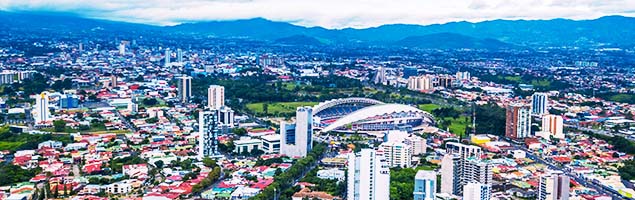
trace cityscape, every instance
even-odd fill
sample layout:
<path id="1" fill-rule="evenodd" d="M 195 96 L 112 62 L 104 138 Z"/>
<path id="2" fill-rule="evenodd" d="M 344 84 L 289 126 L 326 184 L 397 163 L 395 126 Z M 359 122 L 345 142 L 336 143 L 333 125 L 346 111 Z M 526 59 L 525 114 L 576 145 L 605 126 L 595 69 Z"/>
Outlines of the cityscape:
<path id="1" fill-rule="evenodd" d="M 367 2 L 367 8 L 347 7 L 348 3 L 327 1 L 323 4 L 261 1 L 150 1 L 156 6 L 139 2 L 9 1 L 0 4 L 0 184 L 0 200 L 70 199 L 75 200 L 173 200 L 177 199 L 264 200 L 606 200 L 635 199 L 635 5 L 628 2 L 580 2 L 589 15 L 556 3 L 536 6 L 509 17 L 514 11 L 505 1 L 496 6 L 488 1 L 466 5 L 453 16 L 441 13 L 437 19 L 414 13 L 406 6 L 423 6 L 419 3 Z M 339 5 L 350 10 L 349 21 L 340 19 L 339 10 L 327 11 L 320 8 Z M 270 4 L 281 7 L 248 12 L 248 7 Z M 564 11 L 558 16 L 542 14 L 538 9 Z M 411 17 L 399 17 L 398 7 Z M 295 5 L 304 15 L 288 10 Z M 381 4 L 387 7 L 385 12 L 376 11 Z M 500 9 L 500 15 L 488 11 Z"/>

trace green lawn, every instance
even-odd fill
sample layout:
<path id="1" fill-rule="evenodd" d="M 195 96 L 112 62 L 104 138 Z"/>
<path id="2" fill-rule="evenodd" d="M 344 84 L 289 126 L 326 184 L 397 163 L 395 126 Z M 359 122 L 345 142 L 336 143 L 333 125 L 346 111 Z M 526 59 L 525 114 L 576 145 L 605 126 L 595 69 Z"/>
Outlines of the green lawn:
<path id="1" fill-rule="evenodd" d="M 436 104 L 422 104 L 418 105 L 418 108 L 422 110 L 430 113 L 434 110 L 438 108 L 440 108 L 440 106 Z"/>
<path id="2" fill-rule="evenodd" d="M 448 120 L 452 123 L 449 126 L 449 131 L 454 134 L 459 135 L 463 135 L 465 134 L 465 130 L 467 125 L 471 126 L 471 122 L 469 121 L 469 117 L 465 116 L 461 116 L 456 119 L 449 117 L 444 118 L 444 120 Z M 464 120 L 468 119 L 468 121 L 467 122 Z M 441 127 L 440 123 L 439 126 L 440 127 Z"/>
<path id="3" fill-rule="evenodd" d="M 0 151 L 7 150 L 14 150 L 18 147 L 26 143 L 27 142 L 19 141 L 15 142 L 5 141 L 0 141 Z"/>
<path id="4" fill-rule="evenodd" d="M 263 114 L 264 112 L 263 108 L 266 103 L 267 105 L 267 113 L 265 113 L 269 115 L 282 114 L 286 114 L 295 113 L 296 108 L 298 107 L 305 106 L 313 106 L 319 103 L 315 102 L 272 102 L 270 103 L 262 102 L 260 103 L 255 103 L 247 104 L 246 107 L 251 111 L 255 113 Z"/>

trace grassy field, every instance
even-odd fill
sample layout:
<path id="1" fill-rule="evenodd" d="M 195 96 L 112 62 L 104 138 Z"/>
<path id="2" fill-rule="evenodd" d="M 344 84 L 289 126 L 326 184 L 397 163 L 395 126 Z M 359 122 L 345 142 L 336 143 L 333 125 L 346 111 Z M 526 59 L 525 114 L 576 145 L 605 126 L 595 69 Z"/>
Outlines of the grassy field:
<path id="1" fill-rule="evenodd" d="M 246 106 L 251 112 L 262 114 L 266 112 L 264 112 L 264 105 L 266 104 L 267 106 L 267 111 L 266 113 L 270 114 L 284 114 L 295 113 L 295 111 L 297 107 L 306 106 L 312 106 L 318 104 L 317 102 L 273 102 L 269 103 L 256 103 L 247 104 Z"/>
<path id="2" fill-rule="evenodd" d="M 27 142 L 19 141 L 15 142 L 5 141 L 0 141 L 0 151 L 7 150 L 13 150 L 22 145 L 26 143 Z"/>
<path id="3" fill-rule="evenodd" d="M 449 117 L 444 119 L 445 120 L 449 120 L 451 121 L 451 125 L 449 125 L 450 132 L 455 134 L 458 135 L 464 135 L 466 127 L 466 125 L 470 125 L 469 118 L 466 116 L 460 116 L 459 118 L 455 119 Z M 468 120 L 467 122 L 465 121 Z"/>
<path id="4" fill-rule="evenodd" d="M 419 107 L 418 108 L 422 110 L 430 113 L 435 109 L 440 108 L 440 106 L 436 104 L 421 104 L 417 106 Z"/>

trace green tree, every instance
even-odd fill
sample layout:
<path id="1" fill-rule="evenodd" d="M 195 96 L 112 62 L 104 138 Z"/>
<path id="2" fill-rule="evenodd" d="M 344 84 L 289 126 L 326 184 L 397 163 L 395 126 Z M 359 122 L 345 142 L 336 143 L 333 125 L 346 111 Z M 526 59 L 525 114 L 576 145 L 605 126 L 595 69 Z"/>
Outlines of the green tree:
<path id="1" fill-rule="evenodd" d="M 55 120 L 54 122 L 53 120 L 54 130 L 57 132 L 63 132 L 65 130 L 66 126 L 67 123 L 63 120 Z"/>

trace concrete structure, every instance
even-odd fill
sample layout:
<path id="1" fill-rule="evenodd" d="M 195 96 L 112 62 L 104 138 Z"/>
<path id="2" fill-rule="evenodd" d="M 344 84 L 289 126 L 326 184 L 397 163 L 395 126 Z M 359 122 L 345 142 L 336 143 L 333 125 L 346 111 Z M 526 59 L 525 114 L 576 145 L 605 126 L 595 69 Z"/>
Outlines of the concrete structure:
<path id="1" fill-rule="evenodd" d="M 224 106 L 225 104 L 225 95 L 224 97 L 225 90 L 223 86 L 215 85 L 210 85 L 208 89 L 208 96 L 207 101 L 208 105 L 207 106 L 212 109 L 218 109 Z"/>
<path id="2" fill-rule="evenodd" d="M 71 94 L 63 94 L 65 95 L 61 95 L 59 101 L 59 105 L 60 109 L 64 109 L 77 108 L 79 105 L 79 98 L 77 95 Z"/>
<path id="3" fill-rule="evenodd" d="M 544 134 L 543 137 L 544 138 L 548 140 L 550 139 L 550 136 L 554 138 L 562 139 L 566 139 L 563 133 L 563 120 L 562 116 L 556 115 L 544 115 L 542 119 L 542 131 L 550 134 Z"/>
<path id="4" fill-rule="evenodd" d="M 399 130 L 390 130 L 392 131 L 387 131 L 385 135 L 384 136 L 384 142 L 400 142 L 410 146 L 410 150 L 413 156 L 414 155 L 421 155 L 426 153 L 427 146 L 426 139 L 417 135 L 408 133 L 407 131 Z"/>
<path id="5" fill-rule="evenodd" d="M 464 186 L 463 200 L 490 200 L 492 195 L 491 192 L 492 189 L 490 184 L 487 184 L 472 182 L 469 183 Z"/>
<path id="6" fill-rule="evenodd" d="M 199 147 L 198 158 L 201 159 L 205 157 L 214 156 L 218 155 L 218 142 L 217 138 L 220 131 L 219 126 L 218 119 L 215 111 L 199 111 L 199 122 L 198 120 L 199 126 Z"/>
<path id="7" fill-rule="evenodd" d="M 400 142 L 389 141 L 391 142 L 385 142 L 380 145 L 379 148 L 388 162 L 390 167 L 399 167 L 404 168 L 411 167 L 412 163 L 412 152 L 410 146 Z"/>
<path id="8" fill-rule="evenodd" d="M 169 48 L 166 48 L 165 51 L 165 55 L 164 59 L 165 59 L 164 63 L 164 67 L 169 67 L 171 56 L 171 52 Z"/>
<path id="9" fill-rule="evenodd" d="M 345 179 L 345 171 L 335 168 L 329 168 L 331 169 L 327 169 L 319 170 L 317 173 L 317 177 L 323 179 L 328 179 L 340 181 L 344 181 Z"/>
<path id="10" fill-rule="evenodd" d="M 235 122 L 235 115 L 234 111 L 231 108 L 224 106 L 221 107 L 212 111 L 216 113 L 217 113 L 218 116 L 217 117 L 220 124 L 220 125 L 225 126 L 231 128 L 233 128 L 235 125 L 234 120 Z"/>
<path id="11" fill-rule="evenodd" d="M 0 84 L 10 84 L 14 82 L 15 78 L 14 73 L 7 71 L 2 71 L 4 72 L 0 72 Z"/>
<path id="12" fill-rule="evenodd" d="M 460 143 L 454 142 L 450 142 L 446 143 L 446 154 L 455 154 L 459 156 L 461 158 L 466 159 L 472 157 L 479 157 L 482 155 L 482 151 L 481 147 L 472 145 L 468 145 Z"/>
<path id="13" fill-rule="evenodd" d="M 569 186 L 570 180 L 569 182 L 569 177 L 560 171 L 555 171 L 544 175 L 540 177 L 540 182 L 538 190 L 538 200 L 568 200 L 570 195 Z"/>
<path id="14" fill-rule="evenodd" d="M 492 184 L 492 165 L 489 163 L 480 159 L 482 152 L 479 146 L 465 145 L 463 144 L 450 142 L 446 144 L 446 155 L 442 158 L 441 175 L 442 180 L 441 183 L 441 192 L 456 195 L 463 195 L 463 188 L 467 183 L 472 182 L 487 184 Z"/>
<path id="15" fill-rule="evenodd" d="M 415 180 L 413 196 L 414 200 L 434 200 L 436 192 L 437 184 L 436 179 L 437 181 L 437 176 L 436 172 L 432 171 L 419 170 L 415 176 Z"/>
<path id="16" fill-rule="evenodd" d="M 178 97 L 181 102 L 185 103 L 189 102 L 190 99 L 192 95 L 191 89 L 191 85 L 192 77 L 188 76 L 179 76 L 181 77 L 177 77 L 178 91 Z"/>
<path id="17" fill-rule="evenodd" d="M 47 121 L 51 120 L 50 116 L 49 103 L 49 97 L 47 92 L 43 92 L 39 95 L 36 95 L 35 106 L 35 107 L 33 115 L 35 122 L 36 125 Z"/>
<path id="18" fill-rule="evenodd" d="M 306 156 L 308 152 L 312 150 L 312 137 L 313 133 L 312 108 L 310 107 L 298 107 L 296 110 L 296 124 L 288 124 L 284 121 L 280 123 L 281 143 L 281 153 L 291 157 L 302 157 Z"/>
<path id="19" fill-rule="evenodd" d="M 455 79 L 462 81 L 466 80 L 470 80 L 471 78 L 471 76 L 469 72 L 459 72 L 461 71 L 457 72 L 455 77 L 457 78 Z"/>
<path id="20" fill-rule="evenodd" d="M 441 165 L 441 188 L 440 193 L 455 194 L 459 184 L 460 180 L 460 173 L 459 169 L 460 165 L 460 157 L 454 154 L 447 154 L 442 158 Z"/>
<path id="21" fill-rule="evenodd" d="M 532 114 L 541 115 L 550 113 L 548 111 L 548 95 L 545 93 L 535 93 L 531 96 L 532 102 L 532 107 L 531 105 Z"/>
<path id="22" fill-rule="evenodd" d="M 408 105 L 398 104 L 379 104 L 377 105 L 369 106 L 358 110 L 338 119 L 329 125 L 322 129 L 322 132 L 327 132 L 337 130 L 350 131 L 381 131 L 394 130 L 403 127 L 412 127 L 427 126 L 435 123 L 434 121 L 434 117 L 429 113 Z"/>
<path id="23" fill-rule="evenodd" d="M 239 154 L 250 153 L 253 151 L 262 149 L 261 144 L 262 146 L 262 142 L 261 140 L 249 137 L 242 137 L 238 140 L 234 141 L 235 148 L 234 148 L 233 152 Z"/>
<path id="24" fill-rule="evenodd" d="M 522 104 L 512 104 L 507 107 L 506 112 L 506 130 L 505 135 L 506 137 L 514 140 L 526 138 L 531 136 L 531 114 L 529 109 L 526 105 Z"/>
<path id="25" fill-rule="evenodd" d="M 347 200 L 384 200 L 389 199 L 390 191 L 389 192 L 390 184 L 390 170 L 385 159 L 373 149 L 363 149 L 357 153 L 348 153 L 348 159 Z"/>
<path id="26" fill-rule="evenodd" d="M 433 83 L 434 77 L 430 75 L 425 75 L 423 76 L 413 76 L 408 78 L 407 87 L 410 90 L 420 91 L 425 90 L 430 90 L 434 89 L 434 85 Z"/>
<path id="27" fill-rule="evenodd" d="M 272 134 L 274 135 L 266 135 L 261 137 L 261 141 L 262 143 L 261 145 L 263 150 L 265 154 L 275 154 L 280 153 L 280 145 L 281 135 L 277 134 Z"/>

